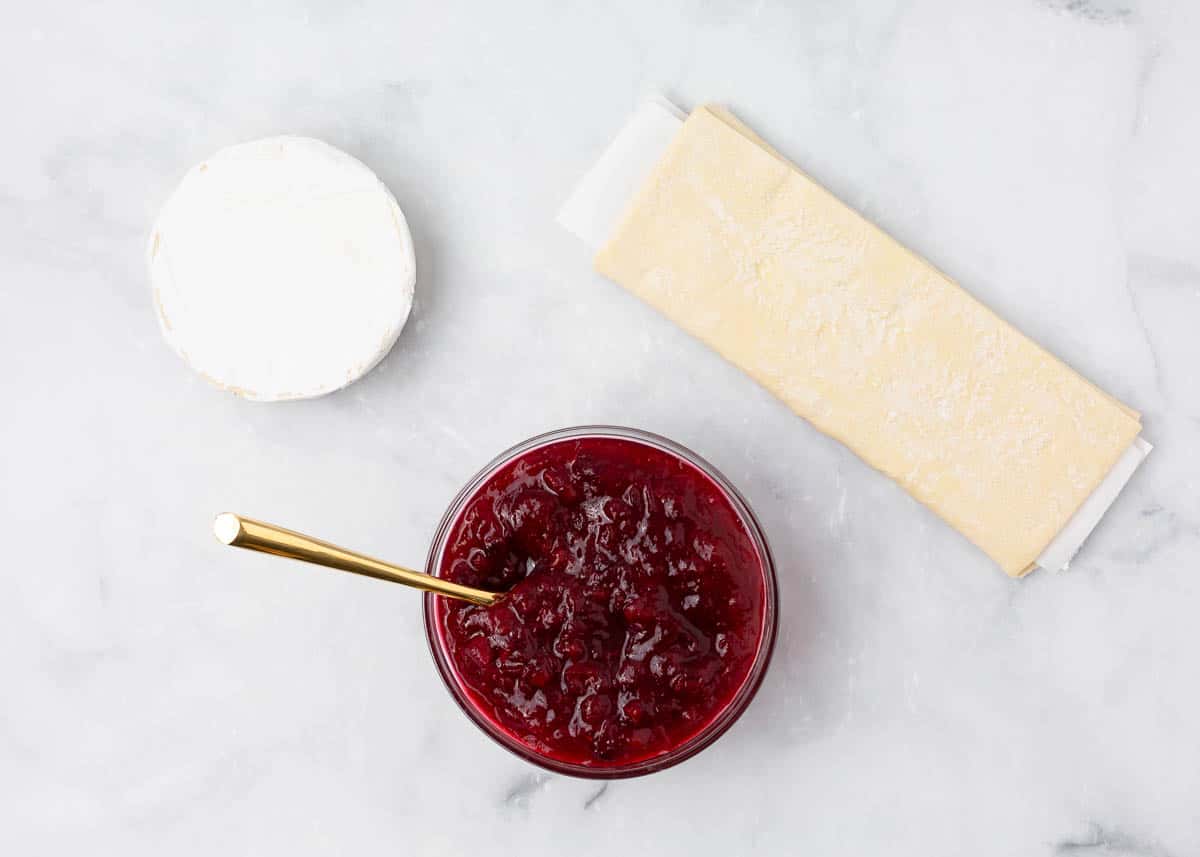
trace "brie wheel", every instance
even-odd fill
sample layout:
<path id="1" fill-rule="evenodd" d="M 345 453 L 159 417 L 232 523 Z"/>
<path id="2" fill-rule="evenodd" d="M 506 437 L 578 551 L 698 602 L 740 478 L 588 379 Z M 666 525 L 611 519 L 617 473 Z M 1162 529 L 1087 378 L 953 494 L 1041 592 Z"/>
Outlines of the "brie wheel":
<path id="1" fill-rule="evenodd" d="M 193 369 L 215 385 L 252 400 L 273 401 L 316 397 L 346 386 L 374 367 L 394 344 L 411 310 L 415 280 L 415 261 L 410 231 L 396 200 L 375 174 L 357 159 L 321 141 L 300 137 L 273 137 L 225 148 L 189 171 L 163 209 L 148 241 L 147 260 L 159 318 L 165 339 Z"/>

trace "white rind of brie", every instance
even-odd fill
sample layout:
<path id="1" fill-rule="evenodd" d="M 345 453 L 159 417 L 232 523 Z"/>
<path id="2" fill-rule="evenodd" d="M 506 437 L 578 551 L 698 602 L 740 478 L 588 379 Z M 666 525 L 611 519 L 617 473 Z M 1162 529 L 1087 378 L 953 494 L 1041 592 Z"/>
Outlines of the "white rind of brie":
<path id="1" fill-rule="evenodd" d="M 281 136 L 236 145 L 222 150 L 190 170 L 162 209 L 148 241 L 147 261 L 159 319 L 165 339 L 195 371 L 219 387 L 251 400 L 275 401 L 316 397 L 341 388 L 360 378 L 387 354 L 403 327 L 412 307 L 416 268 L 411 234 L 395 198 L 369 168 L 343 151 L 313 138 Z"/>

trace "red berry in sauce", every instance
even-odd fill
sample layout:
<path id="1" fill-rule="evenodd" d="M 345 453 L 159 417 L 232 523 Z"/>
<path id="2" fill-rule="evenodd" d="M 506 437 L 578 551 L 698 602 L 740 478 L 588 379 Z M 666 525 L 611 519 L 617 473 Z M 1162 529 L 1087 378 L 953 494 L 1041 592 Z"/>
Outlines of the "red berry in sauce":
<path id="1" fill-rule="evenodd" d="M 700 732 L 735 696 L 752 666 L 763 629 L 764 593 L 762 560 L 745 526 L 721 489 L 691 463 L 653 446 L 617 438 L 576 438 L 536 448 L 501 467 L 481 485 L 452 526 L 439 573 L 456 581 L 511 592 L 502 602 L 489 608 L 437 598 L 437 620 L 450 660 L 475 706 L 501 729 L 536 752 L 561 761 L 596 766 L 629 764 L 667 752 Z"/>

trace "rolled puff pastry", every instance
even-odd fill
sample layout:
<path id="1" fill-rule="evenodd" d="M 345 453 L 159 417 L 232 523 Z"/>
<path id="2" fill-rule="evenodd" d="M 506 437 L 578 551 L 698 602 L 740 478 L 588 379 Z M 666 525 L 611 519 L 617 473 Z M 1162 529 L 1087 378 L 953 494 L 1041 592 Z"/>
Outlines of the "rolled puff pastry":
<path id="1" fill-rule="evenodd" d="M 706 107 L 693 112 L 635 197 L 595 263 L 597 270 L 643 299 L 752 376 L 798 414 L 891 477 L 995 560 L 1011 576 L 1022 576 L 1140 432 L 1139 417 L 1002 320 L 941 273 L 884 233 L 783 159 L 722 108 Z"/>

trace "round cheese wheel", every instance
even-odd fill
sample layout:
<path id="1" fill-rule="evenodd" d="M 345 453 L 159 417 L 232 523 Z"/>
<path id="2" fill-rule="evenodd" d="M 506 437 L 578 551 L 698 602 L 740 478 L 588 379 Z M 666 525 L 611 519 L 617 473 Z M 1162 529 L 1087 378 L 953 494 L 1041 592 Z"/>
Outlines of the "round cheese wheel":
<path id="1" fill-rule="evenodd" d="M 148 266 L 164 337 L 192 368 L 215 385 L 252 400 L 273 401 L 314 397 L 342 388 L 370 370 L 391 349 L 411 310 L 415 280 L 415 261 L 410 231 L 396 200 L 375 174 L 357 159 L 319 140 L 299 137 L 275 137 L 227 147 L 189 171 L 162 210 L 147 245 Z"/>

